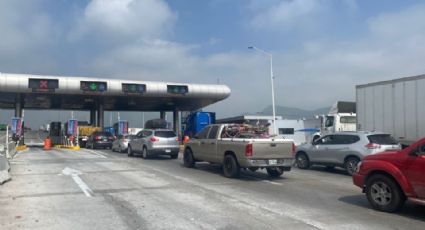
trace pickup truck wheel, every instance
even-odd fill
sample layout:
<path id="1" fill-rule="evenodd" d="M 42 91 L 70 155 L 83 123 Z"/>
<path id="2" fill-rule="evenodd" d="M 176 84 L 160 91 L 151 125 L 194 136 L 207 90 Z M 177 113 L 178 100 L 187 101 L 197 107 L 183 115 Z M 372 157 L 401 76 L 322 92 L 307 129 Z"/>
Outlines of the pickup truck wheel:
<path id="1" fill-rule="evenodd" d="M 128 157 L 132 157 L 133 156 L 133 152 L 131 146 L 129 145 L 127 149 L 127 151 Z"/>
<path id="2" fill-rule="evenodd" d="M 344 167 L 349 175 L 351 176 L 352 175 L 356 172 L 357 168 L 357 165 L 360 161 L 360 159 L 356 157 L 350 157 L 345 160 Z"/>
<path id="3" fill-rule="evenodd" d="M 190 168 L 194 167 L 195 163 L 192 151 L 189 149 L 185 149 L 183 157 L 183 162 L 185 167 Z"/>
<path id="4" fill-rule="evenodd" d="M 267 172 L 270 177 L 275 177 L 273 178 L 279 177 L 284 173 L 283 169 L 279 167 L 274 167 L 276 168 L 266 168 Z"/>
<path id="5" fill-rule="evenodd" d="M 240 168 L 234 156 L 232 155 L 226 155 L 224 159 L 223 168 L 224 176 L 229 178 L 233 178 L 238 177 L 240 172 Z"/>
<path id="6" fill-rule="evenodd" d="M 297 167 L 300 169 L 308 169 L 310 166 L 309 158 L 307 156 L 304 152 L 301 152 L 296 155 L 296 159 Z"/>
<path id="7" fill-rule="evenodd" d="M 380 211 L 389 212 L 394 212 L 398 210 L 403 206 L 406 199 L 402 191 L 396 182 L 391 178 L 384 175 L 379 174 L 371 176 L 367 181 L 366 184 L 366 195 L 369 202 L 373 208 Z"/>

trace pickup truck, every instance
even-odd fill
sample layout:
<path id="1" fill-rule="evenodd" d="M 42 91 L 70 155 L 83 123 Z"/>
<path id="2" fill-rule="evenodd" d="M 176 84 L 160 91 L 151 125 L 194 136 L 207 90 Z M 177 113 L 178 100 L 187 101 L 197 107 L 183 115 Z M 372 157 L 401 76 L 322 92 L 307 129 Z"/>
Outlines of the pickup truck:
<path id="1" fill-rule="evenodd" d="M 357 186 L 363 189 L 369 202 L 374 209 L 387 212 L 394 212 L 401 209 L 406 200 L 425 206 L 425 179 L 424 175 L 425 169 L 425 138 L 423 138 L 403 150 L 387 151 L 367 156 L 358 164 L 357 171 L 353 176 L 353 183 Z"/>
<path id="2" fill-rule="evenodd" d="M 223 173 L 225 177 L 233 178 L 238 177 L 241 169 L 248 169 L 252 171 L 265 168 L 270 177 L 280 177 L 284 171 L 289 171 L 294 162 L 294 158 L 295 146 L 292 140 L 278 138 L 280 139 L 269 138 L 259 133 L 254 129 L 243 125 L 227 124 L 216 124 L 207 126 L 203 129 L 185 144 L 183 159 L 184 166 L 189 168 L 194 167 L 196 161 L 203 161 L 222 165 Z"/>

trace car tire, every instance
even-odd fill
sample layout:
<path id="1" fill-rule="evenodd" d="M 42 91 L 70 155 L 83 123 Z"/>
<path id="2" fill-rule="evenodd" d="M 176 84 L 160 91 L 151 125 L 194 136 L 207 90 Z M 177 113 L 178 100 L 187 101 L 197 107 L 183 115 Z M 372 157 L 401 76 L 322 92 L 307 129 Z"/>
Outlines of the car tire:
<path id="1" fill-rule="evenodd" d="M 238 177 L 240 172 L 240 168 L 236 158 L 232 155 L 229 154 L 225 156 L 223 163 L 223 170 L 224 176 L 230 178 L 234 178 Z"/>
<path id="2" fill-rule="evenodd" d="M 131 146 L 129 145 L 127 149 L 127 153 L 128 157 L 133 157 L 134 156 Z"/>
<path id="3" fill-rule="evenodd" d="M 300 169 L 308 169 L 310 166 L 310 162 L 308 156 L 303 152 L 299 152 L 298 154 L 297 152 L 296 159 L 297 167 Z"/>
<path id="4" fill-rule="evenodd" d="M 149 153 L 146 147 L 143 147 L 142 154 L 142 158 L 145 159 L 149 159 Z"/>
<path id="5" fill-rule="evenodd" d="M 351 176 L 355 173 L 357 169 L 357 165 L 360 161 L 360 159 L 356 157 L 349 157 L 345 160 L 344 165 L 344 167 L 349 175 Z"/>
<path id="6" fill-rule="evenodd" d="M 178 153 L 176 154 L 171 154 L 170 157 L 172 159 L 177 159 L 178 157 Z"/>
<path id="7" fill-rule="evenodd" d="M 367 180 L 366 185 L 366 195 L 369 202 L 373 208 L 379 211 L 388 212 L 395 212 L 401 209 L 404 204 L 406 200 L 405 196 L 402 191 L 398 184 L 393 179 L 388 176 L 380 174 L 377 174 L 372 176 Z"/>
<path id="8" fill-rule="evenodd" d="M 183 163 L 185 167 L 189 168 L 193 168 L 195 164 L 194 156 L 193 155 L 192 151 L 189 149 L 185 149 L 183 156 Z"/>
<path id="9" fill-rule="evenodd" d="M 284 170 L 283 169 L 279 167 L 274 167 L 276 168 L 266 168 L 267 172 L 270 177 L 276 178 L 281 176 L 284 172 Z"/>

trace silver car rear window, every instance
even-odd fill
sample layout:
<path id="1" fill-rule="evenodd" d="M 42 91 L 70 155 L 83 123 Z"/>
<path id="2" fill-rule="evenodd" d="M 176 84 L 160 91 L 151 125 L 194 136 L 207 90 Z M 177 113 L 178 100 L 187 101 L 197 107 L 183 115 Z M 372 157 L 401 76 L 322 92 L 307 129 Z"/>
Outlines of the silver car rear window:
<path id="1" fill-rule="evenodd" d="M 369 135 L 368 137 L 368 141 L 369 140 L 371 144 L 372 143 L 383 145 L 397 145 L 398 143 L 391 135 L 387 134 L 377 134 L 373 135 Z"/>
<path id="2" fill-rule="evenodd" d="M 156 131 L 154 135 L 158 137 L 170 138 L 171 137 L 176 137 L 176 134 L 172 131 Z"/>

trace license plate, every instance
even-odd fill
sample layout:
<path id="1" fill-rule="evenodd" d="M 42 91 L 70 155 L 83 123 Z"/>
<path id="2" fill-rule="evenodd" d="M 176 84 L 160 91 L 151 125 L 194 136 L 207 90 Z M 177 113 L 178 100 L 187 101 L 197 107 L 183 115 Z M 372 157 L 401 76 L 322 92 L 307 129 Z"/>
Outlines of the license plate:
<path id="1" fill-rule="evenodd" d="M 269 160 L 269 165 L 276 165 L 277 164 L 277 160 Z"/>
<path id="2" fill-rule="evenodd" d="M 170 149 L 166 149 L 165 151 L 166 153 L 170 153 L 172 151 Z"/>
<path id="3" fill-rule="evenodd" d="M 108 140 L 105 138 L 102 140 L 106 142 Z"/>

